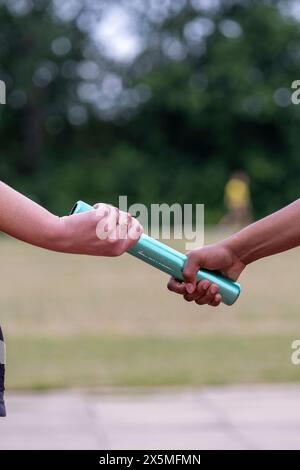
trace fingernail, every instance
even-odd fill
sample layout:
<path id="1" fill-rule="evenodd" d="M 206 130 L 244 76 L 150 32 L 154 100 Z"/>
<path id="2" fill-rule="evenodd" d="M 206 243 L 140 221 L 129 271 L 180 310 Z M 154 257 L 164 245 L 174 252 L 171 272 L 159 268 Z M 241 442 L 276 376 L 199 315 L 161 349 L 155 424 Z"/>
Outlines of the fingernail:
<path id="1" fill-rule="evenodd" d="M 207 280 L 205 283 L 204 282 L 202 286 L 204 290 L 207 290 L 210 284 Z"/>
<path id="2" fill-rule="evenodd" d="M 192 294 L 194 291 L 194 285 L 190 283 L 186 284 L 186 289 L 189 294 Z"/>

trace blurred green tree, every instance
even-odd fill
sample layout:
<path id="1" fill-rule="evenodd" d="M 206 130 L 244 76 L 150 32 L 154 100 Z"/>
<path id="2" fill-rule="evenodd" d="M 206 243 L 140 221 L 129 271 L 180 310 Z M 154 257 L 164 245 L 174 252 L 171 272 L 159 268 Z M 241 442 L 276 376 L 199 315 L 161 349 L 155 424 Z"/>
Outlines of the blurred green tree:
<path id="1" fill-rule="evenodd" d="M 70 0 L 59 2 L 55 0 L 3 0 L 0 6 L 0 78 L 6 81 L 8 92 L 8 106 L 0 106 L 0 171 L 2 178 L 62 214 L 79 198 L 95 201 L 100 199 L 117 203 L 119 193 L 128 195 L 130 202 L 205 202 L 207 221 L 216 222 L 223 212 L 223 189 L 229 175 L 237 169 L 244 169 L 250 176 L 255 214 L 261 216 L 296 198 L 299 192 L 300 179 L 299 138 L 300 107 L 290 104 L 291 83 L 299 78 L 300 36 L 299 22 L 292 14 L 292 2 L 247 0 L 178 0 L 144 1 L 122 0 L 118 2 Z M 119 49 L 113 35 L 115 29 L 119 38 Z"/>

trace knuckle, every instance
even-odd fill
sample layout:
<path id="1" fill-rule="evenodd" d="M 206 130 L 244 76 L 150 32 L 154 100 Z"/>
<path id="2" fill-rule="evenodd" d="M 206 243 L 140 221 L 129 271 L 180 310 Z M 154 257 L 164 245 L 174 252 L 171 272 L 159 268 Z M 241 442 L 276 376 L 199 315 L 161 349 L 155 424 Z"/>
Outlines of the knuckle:
<path id="1" fill-rule="evenodd" d="M 188 302 L 192 302 L 194 300 L 189 296 L 191 295 L 185 294 L 184 295 L 184 299 Z"/>

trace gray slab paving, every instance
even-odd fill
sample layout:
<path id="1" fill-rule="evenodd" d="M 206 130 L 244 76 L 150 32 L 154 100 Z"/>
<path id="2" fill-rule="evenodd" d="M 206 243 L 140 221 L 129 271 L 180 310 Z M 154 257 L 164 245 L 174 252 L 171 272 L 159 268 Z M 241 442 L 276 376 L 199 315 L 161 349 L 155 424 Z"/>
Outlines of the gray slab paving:
<path id="1" fill-rule="evenodd" d="M 73 391 L 56 392 L 36 394 L 8 394 L 7 399 L 8 417 L 0 420 L 0 449 L 180 449 L 300 449 L 300 385 L 262 385 L 260 386 L 213 387 L 190 391 L 166 391 L 137 394 L 108 394 Z"/>

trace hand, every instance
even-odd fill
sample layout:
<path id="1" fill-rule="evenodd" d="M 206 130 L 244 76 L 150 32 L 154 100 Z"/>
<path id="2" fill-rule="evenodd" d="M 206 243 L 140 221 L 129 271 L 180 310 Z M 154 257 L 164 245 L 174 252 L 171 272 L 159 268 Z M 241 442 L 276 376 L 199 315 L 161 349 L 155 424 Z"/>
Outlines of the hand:
<path id="1" fill-rule="evenodd" d="M 112 257 L 121 255 L 136 244 L 143 231 L 142 227 L 138 221 L 129 214 L 107 204 L 100 203 L 94 206 L 96 210 L 64 217 L 59 220 L 60 245 L 58 251 L 66 252 L 70 253 Z"/>
<path id="2" fill-rule="evenodd" d="M 225 276 L 235 281 L 239 276 L 245 267 L 245 264 L 241 261 L 228 244 L 225 241 L 194 250 L 188 254 L 188 258 L 183 271 L 185 282 L 181 282 L 173 278 L 169 279 L 168 289 L 173 292 L 183 295 L 184 299 L 189 302 L 195 301 L 199 305 L 208 304 L 212 306 L 217 306 L 221 303 L 222 299 L 221 295 L 218 291 L 218 286 L 209 282 L 208 280 L 203 280 L 197 284 L 196 275 L 200 268 L 205 268 L 209 270 L 216 270 L 220 272 Z"/>

